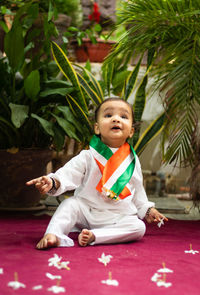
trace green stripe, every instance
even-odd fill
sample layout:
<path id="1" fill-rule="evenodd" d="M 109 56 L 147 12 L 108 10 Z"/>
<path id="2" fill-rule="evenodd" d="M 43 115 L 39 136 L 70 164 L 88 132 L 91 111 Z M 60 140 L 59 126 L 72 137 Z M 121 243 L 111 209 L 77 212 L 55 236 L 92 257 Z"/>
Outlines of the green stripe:
<path id="1" fill-rule="evenodd" d="M 111 189 L 116 195 L 120 195 L 126 185 L 130 180 L 132 176 L 135 166 L 136 158 L 136 154 L 132 146 L 130 144 L 130 148 L 132 152 L 134 157 L 132 161 L 129 165 L 124 173 L 120 176 L 112 187 Z M 113 154 L 109 147 L 106 146 L 101 140 L 98 136 L 94 135 L 91 140 L 90 142 L 90 146 L 93 148 L 107 160 L 111 159 L 110 158 Z"/>
<path id="2" fill-rule="evenodd" d="M 111 190 L 112 191 L 117 195 L 119 196 L 120 194 L 123 190 L 126 185 L 130 180 L 132 176 L 135 166 L 136 159 L 135 154 L 135 152 L 131 146 L 131 150 L 133 151 L 134 158 L 133 160 L 127 168 L 125 172 L 120 176 L 112 187 Z"/>
<path id="3" fill-rule="evenodd" d="M 91 140 L 90 142 L 90 146 L 92 147 L 107 160 L 111 159 L 110 158 L 113 154 L 109 147 L 108 147 L 102 142 L 98 136 L 94 135 Z"/>

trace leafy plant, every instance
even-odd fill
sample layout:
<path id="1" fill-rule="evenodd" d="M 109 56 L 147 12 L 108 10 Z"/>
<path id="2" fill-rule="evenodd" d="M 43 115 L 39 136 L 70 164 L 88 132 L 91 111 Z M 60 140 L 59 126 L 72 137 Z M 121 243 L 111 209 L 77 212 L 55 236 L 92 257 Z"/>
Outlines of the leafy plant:
<path id="1" fill-rule="evenodd" d="M 152 65 L 148 73 L 156 79 L 154 90 L 159 90 L 162 97 L 166 115 L 165 116 L 166 122 L 162 134 L 162 146 L 163 158 L 166 163 L 174 163 L 184 166 L 188 164 L 193 165 L 196 157 L 193 143 L 195 131 L 198 127 L 199 109 L 200 102 L 199 95 L 199 89 L 200 85 L 199 78 L 200 71 L 199 62 L 200 47 L 199 38 L 200 20 L 199 16 L 200 12 L 200 3 L 196 0 L 190 1 L 178 0 L 180 1 L 170 0 L 129 0 L 131 1 L 121 3 L 121 7 L 118 13 L 120 18 L 119 26 L 122 24 L 128 26 L 127 33 L 123 35 L 119 44 L 111 54 L 107 62 L 113 63 L 118 55 L 122 55 L 128 59 L 144 55 L 144 53 L 152 51 L 154 54 Z"/>
<path id="2" fill-rule="evenodd" d="M 84 140 L 84 136 L 78 126 L 77 120 L 70 111 L 69 107 L 65 98 L 66 94 L 73 93 L 74 89 L 68 82 L 57 77 L 58 69 L 54 62 L 51 61 L 50 42 L 51 36 L 57 34 L 54 25 L 51 20 L 52 14 L 52 7 L 49 1 L 49 10 L 47 14 L 42 10 L 38 2 L 32 1 L 28 1 L 16 10 L 11 30 L 7 29 L 4 41 L 4 45 L 6 56 L 0 59 L 0 74 L 1 74 L 0 89 L 0 149 L 6 149 L 14 147 L 21 148 L 46 148 L 53 147 L 57 150 L 62 150 L 66 135 L 79 141 Z M 40 22 L 40 26 L 36 25 L 39 17 Z M 41 42 L 38 44 L 38 37 Z"/>
<path id="3" fill-rule="evenodd" d="M 82 125 L 87 127 L 87 137 L 86 139 L 88 143 L 93 133 L 91 117 L 93 117 L 95 107 L 99 105 L 104 99 L 104 93 L 109 96 L 111 91 L 111 84 L 113 71 L 112 67 L 104 67 L 104 75 L 103 88 L 101 85 L 93 76 L 87 69 L 71 63 L 62 49 L 54 42 L 52 44 L 52 50 L 53 56 L 58 66 L 62 73 L 71 83 L 75 90 L 74 94 L 67 94 L 67 99 L 71 109 L 75 116 L 78 117 Z M 146 134 L 139 138 L 139 131 L 136 132 L 136 136 L 132 141 L 137 153 L 141 153 L 150 140 L 159 133 L 163 125 L 164 116 L 159 116 L 149 127 L 146 131 Z M 136 100 L 134 106 L 134 111 L 138 121 L 142 115 L 145 98 L 143 89 L 145 88 L 146 82 L 145 76 L 140 86 L 137 91 Z M 138 73 L 138 65 L 130 74 L 130 75 L 125 82 L 124 80 L 123 97 L 126 101 L 133 90 Z"/>

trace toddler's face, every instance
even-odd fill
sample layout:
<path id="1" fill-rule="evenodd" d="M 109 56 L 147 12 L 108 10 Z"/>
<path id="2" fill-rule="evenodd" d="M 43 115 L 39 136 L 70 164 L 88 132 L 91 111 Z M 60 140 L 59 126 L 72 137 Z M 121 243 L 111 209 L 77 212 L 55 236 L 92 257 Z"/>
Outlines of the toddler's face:
<path id="1" fill-rule="evenodd" d="M 124 144 L 128 137 L 132 137 L 134 133 L 132 113 L 131 107 L 124 101 L 117 100 L 115 101 L 108 101 L 102 104 L 100 108 L 94 128 L 96 134 L 101 136 L 101 140 L 107 145 L 111 147 L 119 147 Z"/>

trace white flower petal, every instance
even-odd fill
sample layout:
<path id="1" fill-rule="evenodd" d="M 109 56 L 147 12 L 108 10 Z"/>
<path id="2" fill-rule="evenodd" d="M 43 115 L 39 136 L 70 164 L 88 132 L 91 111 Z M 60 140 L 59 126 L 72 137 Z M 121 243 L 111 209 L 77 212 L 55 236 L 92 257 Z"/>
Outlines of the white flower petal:
<path id="1" fill-rule="evenodd" d="M 115 286 L 118 286 L 119 284 L 117 280 L 112 280 L 108 279 L 106 280 L 105 280 L 100 281 L 104 284 Z"/>
<path id="2" fill-rule="evenodd" d="M 63 292 L 65 292 L 65 288 L 64 287 L 56 286 L 55 285 L 53 286 L 49 288 L 48 287 L 48 291 L 50 291 L 57 294 Z"/>
<path id="3" fill-rule="evenodd" d="M 35 286 L 31 289 L 35 290 L 39 290 L 43 288 L 43 286 L 42 285 L 39 285 Z"/>
<path id="4" fill-rule="evenodd" d="M 63 278 L 59 275 L 53 275 L 49 273 L 46 273 L 46 275 L 48 278 L 52 280 L 56 279 L 60 279 Z"/>
<path id="5" fill-rule="evenodd" d="M 13 288 L 15 290 L 21 288 L 25 288 L 26 286 L 24 284 L 17 281 L 12 281 L 8 283 L 8 286 Z"/>
<path id="6" fill-rule="evenodd" d="M 162 273 L 173 273 L 173 270 L 167 268 L 163 268 L 158 270 L 157 271 L 157 272 Z"/>

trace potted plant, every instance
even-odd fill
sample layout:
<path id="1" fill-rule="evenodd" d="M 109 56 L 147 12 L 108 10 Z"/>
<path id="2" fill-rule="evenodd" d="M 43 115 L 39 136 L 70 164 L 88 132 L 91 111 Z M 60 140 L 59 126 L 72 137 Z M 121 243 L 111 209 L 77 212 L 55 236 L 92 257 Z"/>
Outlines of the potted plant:
<path id="1" fill-rule="evenodd" d="M 97 2 L 93 2 L 92 13 L 88 16 L 91 22 L 90 26 L 83 30 L 77 26 L 70 26 L 64 34 L 65 38 L 65 42 L 73 46 L 75 52 L 76 60 L 79 62 L 85 62 L 88 60 L 91 62 L 97 62 L 101 63 L 109 53 L 116 42 L 109 39 L 109 34 L 104 30 L 100 24 L 100 13 L 99 8 Z"/>
<path id="2" fill-rule="evenodd" d="M 45 173 L 46 165 L 52 158 L 52 150 L 60 151 L 63 148 L 66 136 L 73 138 L 79 141 L 83 139 L 82 130 L 78 131 L 76 119 L 71 112 L 66 101 L 65 97 L 67 93 L 73 93 L 74 89 L 69 83 L 57 77 L 58 72 L 58 68 L 52 60 L 50 49 L 51 36 L 56 34 L 55 27 L 50 17 L 51 7 L 49 5 L 49 14 L 39 5 L 42 4 L 34 1 L 28 1 L 19 7 L 14 7 L 15 11 L 10 12 L 14 15 L 14 19 L 11 29 L 5 29 L 4 46 L 5 55 L 0 58 L 0 144 L 1 170 L 0 174 L 2 185 L 0 200 L 0 208 L 33 208 L 37 207 L 40 198 L 35 189 L 26 188 L 25 183 L 27 180 Z M 42 27 L 36 27 L 35 23 L 38 19 L 39 14 Z M 39 47 L 37 47 L 38 36 L 40 36 L 40 42 Z M 5 28 L 5 22 L 3 28 Z"/>

